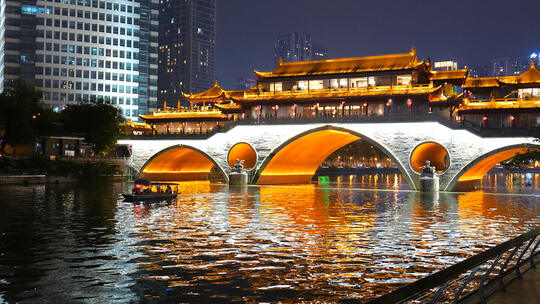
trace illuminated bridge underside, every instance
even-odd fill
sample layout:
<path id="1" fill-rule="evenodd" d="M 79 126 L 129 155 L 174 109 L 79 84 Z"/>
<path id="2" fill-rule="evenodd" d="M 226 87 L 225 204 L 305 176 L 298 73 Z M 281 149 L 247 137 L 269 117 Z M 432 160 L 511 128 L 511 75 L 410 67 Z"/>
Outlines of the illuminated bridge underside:
<path id="1" fill-rule="evenodd" d="M 174 181 L 197 180 L 203 180 L 207 179 L 209 174 L 214 166 L 214 163 L 206 156 L 200 152 L 188 147 L 174 147 L 158 154 L 147 162 L 142 171 L 141 177 L 154 181 Z"/>
<path id="2" fill-rule="evenodd" d="M 335 130 L 322 130 L 302 136 L 286 144 L 273 156 L 260 174 L 256 184 L 273 184 L 296 183 L 309 183 L 312 177 L 318 168 L 328 156 L 340 148 L 350 143 L 360 139 L 360 137 L 346 132 Z"/>
<path id="3" fill-rule="evenodd" d="M 120 144 L 128 144 L 132 146 L 132 161 L 135 169 L 139 170 L 141 176 L 156 180 L 217 179 L 220 173 L 225 181 L 229 179 L 227 175 L 231 170 L 231 164 L 236 158 L 245 160 L 246 165 L 256 164 L 250 173 L 250 183 L 268 184 L 281 183 L 307 183 L 321 164 L 330 154 L 345 145 L 359 139 L 366 141 L 379 149 L 393 161 L 412 190 L 418 189 L 419 167 L 428 159 L 435 165 L 442 165 L 440 177 L 440 188 L 449 191 L 470 181 L 477 182 L 487 171 L 498 163 L 528 149 L 539 149 L 533 138 L 518 137 L 512 138 L 482 138 L 466 130 L 449 128 L 436 122 L 412 122 L 410 123 L 347 123 L 317 124 L 259 125 L 239 125 L 223 133 L 218 133 L 207 139 L 202 140 L 180 139 L 144 140 L 121 140 Z M 247 150 L 247 146 L 252 146 L 255 152 Z"/>
<path id="4" fill-rule="evenodd" d="M 494 153 L 488 156 L 472 162 L 473 165 L 464 172 L 458 179 L 455 185 L 452 190 L 468 190 L 472 188 L 479 183 L 485 174 L 499 163 L 503 161 L 507 160 L 513 157 L 517 154 L 526 152 L 529 149 L 525 148 L 514 148 Z"/>

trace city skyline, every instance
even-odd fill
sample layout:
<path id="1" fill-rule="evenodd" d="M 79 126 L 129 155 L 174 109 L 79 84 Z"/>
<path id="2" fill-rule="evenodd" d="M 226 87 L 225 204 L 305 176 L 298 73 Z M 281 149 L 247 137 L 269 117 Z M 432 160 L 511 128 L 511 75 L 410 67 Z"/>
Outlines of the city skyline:
<path id="1" fill-rule="evenodd" d="M 148 112 L 156 108 L 157 100 L 157 54 L 158 44 L 157 19 L 158 13 L 157 8 L 158 0 L 123 1 L 59 1 L 31 0 L 22 2 L 7 0 L 0 3 L 3 8 L 1 13 L 2 25 L 0 32 L 0 70 L 2 85 L 8 85 L 12 81 L 19 78 L 43 91 L 42 102 L 55 111 L 60 111 L 66 106 L 82 100 L 93 100 L 102 99 L 119 107 L 125 117 L 132 120 L 138 120 L 138 114 Z"/>
<path id="2" fill-rule="evenodd" d="M 463 65 L 490 65 L 494 58 L 527 56 L 539 49 L 539 45 L 525 33 L 529 29 L 538 27 L 540 23 L 534 12 L 540 10 L 540 3 L 529 1 L 525 3 L 506 3 L 502 1 L 492 1 L 488 3 L 471 3 L 464 1 L 457 1 L 441 10 L 440 4 L 429 1 L 419 1 L 409 4 L 384 1 L 369 3 L 347 0 L 337 2 L 310 1 L 308 8 L 305 1 L 288 1 L 256 2 L 233 0 L 217 2 L 217 40 L 216 77 L 225 88 L 233 88 L 237 75 L 249 75 L 253 70 L 270 71 L 274 69 L 272 43 L 275 38 L 291 32 L 307 32 L 319 43 L 327 47 L 330 58 L 356 57 L 377 54 L 390 54 L 416 47 L 419 57 L 435 61 L 454 60 Z"/>

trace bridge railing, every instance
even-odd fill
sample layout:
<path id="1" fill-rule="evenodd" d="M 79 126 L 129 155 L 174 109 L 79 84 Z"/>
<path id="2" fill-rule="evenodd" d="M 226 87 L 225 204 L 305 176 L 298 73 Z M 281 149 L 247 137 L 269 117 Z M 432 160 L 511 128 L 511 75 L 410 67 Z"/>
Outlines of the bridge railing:
<path id="1" fill-rule="evenodd" d="M 242 125 L 273 124 L 297 124 L 320 123 L 353 123 L 366 122 L 370 123 L 381 122 L 401 122 L 436 121 L 442 119 L 452 122 L 449 120 L 432 113 L 388 113 L 383 115 L 371 114 L 373 115 L 361 115 L 341 116 L 337 115 L 331 116 L 303 117 L 290 117 L 278 118 L 272 117 L 268 118 L 258 117 L 260 118 L 254 117 L 238 121 L 238 123 Z"/>
<path id="2" fill-rule="evenodd" d="M 291 97 L 295 96 L 312 95 L 325 95 L 335 93 L 355 93 L 365 95 L 370 95 L 382 92 L 406 92 L 431 89 L 434 87 L 429 84 L 417 84 L 413 85 L 402 85 L 380 86 L 354 87 L 335 88 L 313 89 L 295 90 L 271 91 L 244 91 L 244 98 L 253 99 L 269 97 L 274 97 L 287 96 Z"/>
<path id="3" fill-rule="evenodd" d="M 525 136 L 533 136 L 538 133 L 538 128 L 484 128 L 469 121 L 459 121 L 452 120 L 434 113 L 389 113 L 382 115 L 376 115 L 330 116 L 306 117 L 289 117 L 279 118 L 271 117 L 267 118 L 261 117 L 253 117 L 232 121 L 224 127 L 217 128 L 201 133 L 176 133 L 162 134 L 140 135 L 131 135 L 130 138 L 135 139 L 206 139 L 217 133 L 226 132 L 238 125 L 272 125 L 295 124 L 334 123 L 377 123 L 400 122 L 437 122 L 452 129 L 466 129 L 478 135 L 486 137 Z"/>
<path id="4" fill-rule="evenodd" d="M 444 269 L 368 302 L 369 304 L 385 303 L 486 303 L 486 299 L 494 293 L 505 288 L 516 278 L 521 277 L 523 273 L 533 268 L 540 262 L 540 226 L 519 236 Z"/>

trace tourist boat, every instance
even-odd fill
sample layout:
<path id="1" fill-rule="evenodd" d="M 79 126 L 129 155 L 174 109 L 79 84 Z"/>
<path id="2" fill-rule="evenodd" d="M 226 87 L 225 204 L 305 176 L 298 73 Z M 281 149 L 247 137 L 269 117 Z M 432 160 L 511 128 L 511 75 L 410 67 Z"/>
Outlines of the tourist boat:
<path id="1" fill-rule="evenodd" d="M 137 179 L 134 183 L 134 187 L 131 194 L 127 193 L 123 193 L 124 201 L 129 202 L 151 202 L 170 201 L 177 197 L 178 193 L 178 186 L 174 184 L 172 188 L 170 184 L 156 183 L 152 183 L 151 181 L 144 179 Z M 167 191 L 163 192 L 160 191 L 162 186 L 167 187 Z M 152 187 L 158 187 L 158 192 L 151 191 Z M 173 192 L 173 187 L 177 188 Z"/>
<path id="2" fill-rule="evenodd" d="M 148 202 L 169 201 L 173 200 L 177 195 L 177 193 L 161 193 L 139 194 L 127 194 L 125 193 L 121 195 L 124 197 L 124 201 L 129 202 L 142 202 L 140 201 Z"/>

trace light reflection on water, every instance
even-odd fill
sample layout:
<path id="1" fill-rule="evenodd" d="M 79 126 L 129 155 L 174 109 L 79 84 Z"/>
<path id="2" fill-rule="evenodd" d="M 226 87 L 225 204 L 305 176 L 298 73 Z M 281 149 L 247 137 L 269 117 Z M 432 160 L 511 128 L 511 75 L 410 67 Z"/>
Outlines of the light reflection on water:
<path id="1" fill-rule="evenodd" d="M 149 206 L 124 203 L 117 196 L 130 185 L 105 182 L 80 186 L 0 187 L 2 206 L 0 213 L 0 297 L 13 301 L 100 302 L 288 302 L 313 301 L 334 302 L 346 298 L 369 298 L 426 275 L 519 234 L 540 223 L 540 198 L 531 193 L 538 193 L 538 176 L 532 186 L 521 186 L 514 176 L 486 176 L 485 190 L 466 193 L 421 194 L 404 190 L 398 175 L 365 177 L 339 177 L 326 184 L 313 185 L 229 187 L 205 182 L 182 183 L 182 194 L 175 203 Z M 503 186 L 520 195 L 499 194 Z M 389 190 L 370 188 L 381 187 L 381 180 Z"/>

